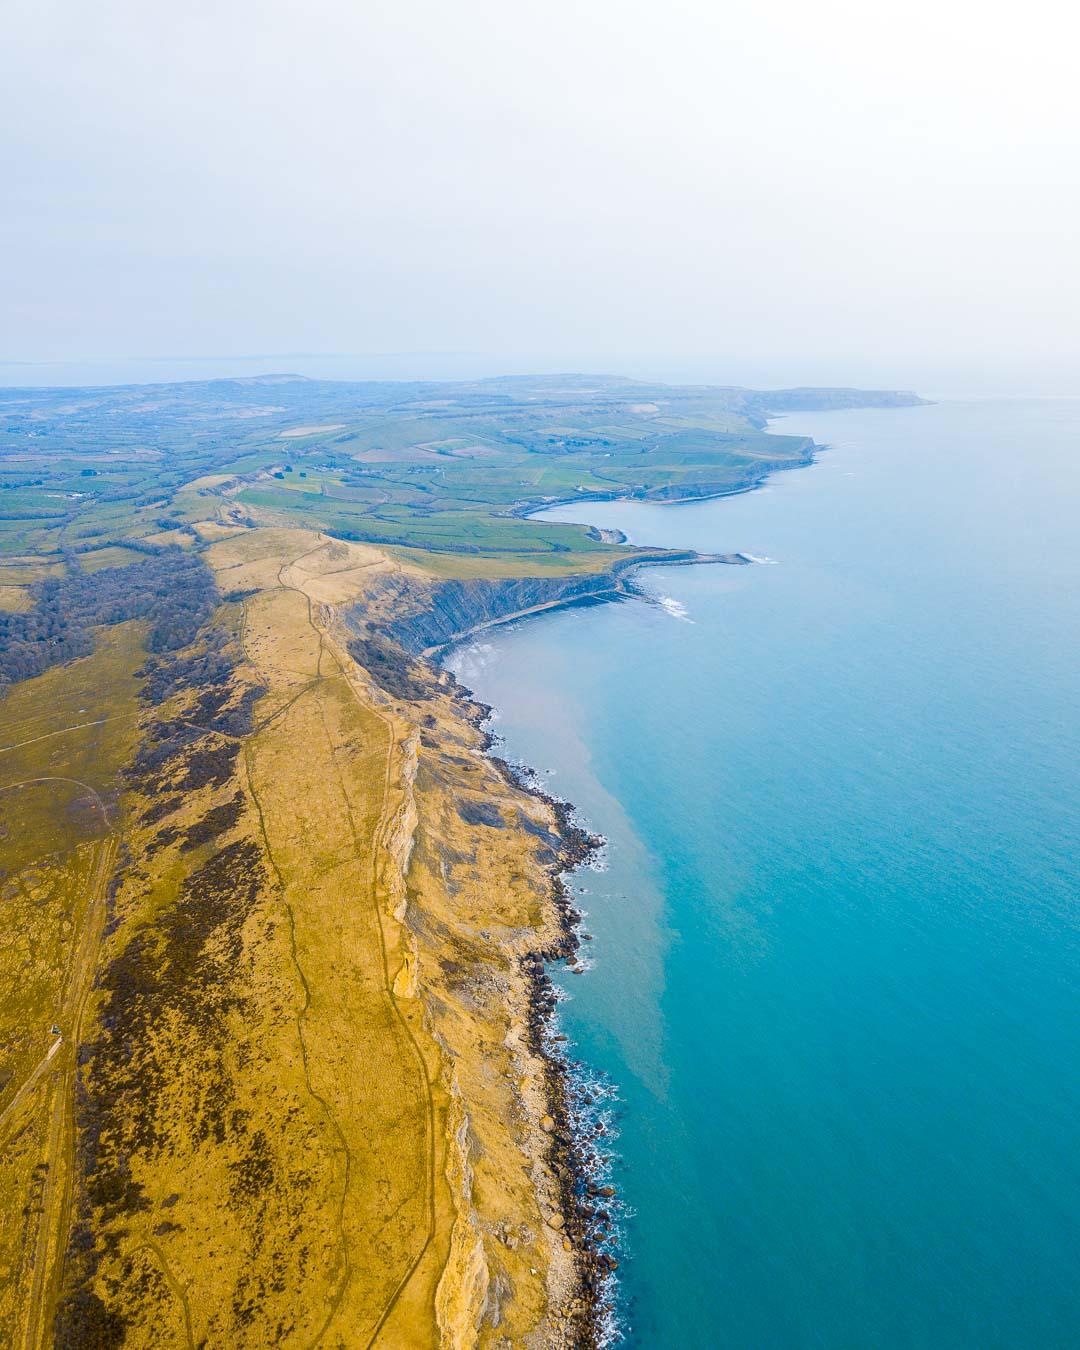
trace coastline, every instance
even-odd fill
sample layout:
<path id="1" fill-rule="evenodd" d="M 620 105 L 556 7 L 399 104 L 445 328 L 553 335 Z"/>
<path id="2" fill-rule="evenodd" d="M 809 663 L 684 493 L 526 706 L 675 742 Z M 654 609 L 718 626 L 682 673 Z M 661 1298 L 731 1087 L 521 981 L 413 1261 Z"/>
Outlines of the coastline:
<path id="1" fill-rule="evenodd" d="M 590 502 L 597 503 L 625 502 L 630 503 L 679 506 L 739 496 L 759 489 L 773 473 L 812 466 L 816 461 L 818 451 L 828 448 L 806 437 L 808 453 L 803 458 L 780 464 L 771 464 L 751 481 L 725 489 L 700 493 L 685 492 L 668 495 L 636 495 L 624 492 L 583 491 L 571 497 L 540 500 L 532 499 L 518 504 L 506 511 L 506 515 L 523 519 L 541 518 L 544 512 L 564 506 Z M 768 422 L 775 419 L 770 418 L 763 429 L 768 431 Z"/>
<path id="2" fill-rule="evenodd" d="M 613 582 L 610 586 L 583 594 L 573 594 L 495 616 L 455 632 L 441 642 L 420 649 L 416 654 L 440 666 L 453 648 L 482 632 L 532 616 L 577 606 L 632 598 L 650 600 L 648 594 L 633 584 L 632 573 L 650 566 L 686 566 L 712 564 L 743 566 L 759 564 L 760 559 L 741 551 L 707 554 L 692 550 L 658 550 L 646 557 L 632 556 L 614 562 L 608 572 Z M 581 503 L 613 503 L 644 504 L 675 508 L 736 497 L 760 490 L 773 474 L 814 466 L 820 452 L 830 447 L 810 441 L 808 454 L 804 459 L 770 467 L 752 482 L 723 491 L 662 497 L 639 497 L 622 493 L 583 493 L 567 498 L 554 498 L 541 502 L 527 501 L 509 509 L 505 514 L 524 519 L 539 519 L 550 510 Z M 577 522 L 600 535 L 618 534 L 619 542 L 633 548 L 621 530 L 609 530 L 581 521 Z"/>
<path id="3" fill-rule="evenodd" d="M 560 847 L 548 868 L 552 929 L 550 940 L 524 953 L 517 962 L 527 987 L 529 1048 L 544 1067 L 545 1113 L 540 1123 L 549 1145 L 546 1161 L 559 1191 L 563 1246 L 573 1254 L 576 1284 L 564 1308 L 571 1344 L 584 1350 L 600 1350 L 616 1341 L 616 1301 L 612 1278 L 618 1268 L 617 1243 L 610 1225 L 615 1189 L 590 1163 L 586 1146 L 597 1131 L 587 1132 L 582 1117 L 582 1105 L 593 1105 L 582 1078 L 586 1067 L 568 1057 L 567 1038 L 559 1031 L 556 1015 L 559 998 L 547 966 L 558 961 L 572 962 L 581 952 L 583 916 L 574 903 L 566 876 L 593 861 L 607 842 L 578 822 L 573 804 L 546 791 L 537 780 L 535 772 L 496 753 L 498 738 L 487 725 L 496 709 L 482 702 L 441 663 L 460 643 L 448 645 L 438 668 L 449 676 L 453 693 L 467 719 L 481 732 L 481 750 L 510 788 L 544 804 L 555 818 Z"/>
<path id="4" fill-rule="evenodd" d="M 159 1328 L 179 1310 L 148 1263 L 159 1260 L 193 1337 L 237 1342 L 286 1326 L 308 1341 L 329 1329 L 394 1345 L 605 1347 L 627 1332 L 616 1242 L 645 1243 L 646 1223 L 624 1239 L 624 1206 L 608 1181 L 616 1080 L 630 1112 L 634 1086 L 621 1067 L 592 1071 L 592 1018 L 561 1002 L 591 965 L 582 879 L 605 842 L 500 742 L 488 709 L 445 671 L 454 651 L 498 626 L 560 608 L 637 598 L 667 608 L 661 576 L 639 577 L 641 567 L 766 562 L 749 554 L 634 547 L 618 529 L 576 525 L 521 550 L 462 544 L 459 560 L 424 558 L 422 549 L 372 545 L 235 511 L 227 503 L 188 533 L 219 582 L 213 623 L 179 655 L 133 664 L 130 679 L 150 680 L 137 719 L 139 773 L 126 786 L 130 850 L 110 892 L 110 928 L 88 1037 L 76 1195 L 81 1226 L 73 1228 L 65 1294 L 132 1328 Z M 628 488 L 567 497 L 565 515 L 603 515 L 603 504 L 686 505 L 755 492 L 780 468 L 813 464 L 814 445 L 799 459 L 775 465 L 767 447 L 742 486 L 695 494 L 678 472 L 650 496 Z M 568 630 L 595 645 L 597 619 L 537 630 L 536 658 Z M 130 1172 L 136 1183 L 117 1210 L 92 1210 L 101 1179 L 118 1188 Z M 47 680 L 79 680 L 82 665 L 67 663 L 23 694 L 51 710 Z M 596 932 L 628 952 L 652 950 L 618 922 Z M 632 533 L 667 535 L 655 512 L 628 513 Z M 618 962 L 581 990 L 583 1004 L 628 969 Z M 616 715 L 616 753 L 636 713 L 624 704 Z M 514 685 L 493 697 L 516 728 Z M 252 1171 L 268 1138 L 272 1185 Z M 555 689 L 547 727 L 572 716 Z M 677 544 L 697 529 L 692 514 L 669 530 Z M 521 505 L 522 515 L 551 515 L 551 501 Z M 522 758 L 548 764 L 543 737 Z M 243 896 L 242 916 L 212 907 Z M 192 923 L 192 895 L 208 912 Z M 718 590 L 745 588 L 712 574 Z M 227 868 L 245 868 L 243 890 Z M 221 1101 L 245 1104 L 224 1117 Z"/>
<path id="5" fill-rule="evenodd" d="M 138 863 L 123 887 L 111 962 L 136 960 L 147 902 L 165 894 L 180 850 L 210 845 L 202 816 L 236 835 L 191 874 L 196 878 L 234 856 L 251 862 L 251 904 L 261 921 L 242 930 L 249 958 L 198 986 L 246 1000 L 242 1055 L 216 1064 L 224 1096 L 255 1093 L 261 1111 L 238 1119 L 236 1149 L 268 1121 L 283 1140 L 308 1131 L 290 1154 L 318 1168 L 317 1182 L 288 1189 L 310 1232 L 333 1235 L 322 1265 L 305 1275 L 326 1289 L 325 1320 L 369 1326 L 388 1343 L 415 1343 L 433 1308 L 438 1342 L 456 1350 L 480 1343 L 602 1348 L 615 1340 L 618 1196 L 598 1167 L 611 1146 L 587 1082 L 555 1020 L 559 995 L 548 964 L 578 957 L 585 934 L 565 874 L 589 862 L 602 842 L 524 770 L 498 755 L 485 707 L 396 636 L 395 621 L 461 641 L 480 627 L 566 603 L 640 594 L 631 579 L 639 566 L 748 560 L 685 550 L 636 550 L 603 573 L 446 583 L 371 547 L 281 527 L 228 532 L 212 545 L 211 565 L 227 581 L 220 629 L 231 663 L 220 696 L 263 703 L 265 717 L 200 733 L 225 740 L 188 753 L 193 692 L 146 714 L 146 743 L 176 751 L 146 792 L 164 798 L 139 816 Z M 146 1220 L 118 1211 L 66 1290 L 134 1326 L 150 1325 L 152 1292 L 121 1278 L 123 1264 L 150 1232 L 183 1270 L 201 1249 L 242 1250 L 226 1229 L 248 1220 L 244 1204 L 216 1205 L 221 1183 L 161 1098 L 153 1139 L 127 1139 L 139 1115 L 127 1108 L 155 1073 L 185 1084 L 207 1070 L 159 1016 L 136 1061 L 120 1052 L 117 1029 L 132 1023 L 108 1004 L 94 1044 L 99 1050 L 87 1139 L 121 1140 L 104 1159 L 87 1151 L 77 1198 L 88 1215 L 94 1174 L 134 1160 L 149 1201 Z M 394 1203 L 393 1252 L 372 1260 L 371 1208 Z M 250 1074 L 281 1059 L 272 1037 L 287 1038 L 294 1073 L 284 1094 Z M 338 1158 L 363 1158 L 372 1129 L 382 1141 L 383 1175 L 348 1165 L 342 1188 L 334 1186 Z M 214 1294 L 195 1319 L 232 1338 L 235 1303 Z M 272 1317 L 310 1319 L 323 1304 L 297 1301 L 275 1287 Z M 341 1282 L 339 1252 L 360 1271 L 394 1273 L 393 1287 Z M 345 1048 L 359 1029 L 384 1068 L 376 1081 Z M 164 790 L 174 780 L 207 788 L 197 803 Z M 171 891 L 155 922 L 177 923 L 184 909 Z M 289 1237 L 283 1222 L 267 1231 L 266 1262 Z M 130 988 L 118 975 L 113 998 L 142 997 L 143 975 Z M 148 1228 L 164 1207 L 183 1220 L 161 1232 Z M 209 1274 L 227 1291 L 234 1272 L 214 1265 Z M 171 985 L 150 978 L 155 998 L 169 1000 Z M 182 658 L 204 679 L 201 650 Z M 276 999 L 279 986 L 301 991 L 292 1002 Z M 422 1186 L 413 1178 L 417 1155 L 426 1159 Z M 340 981 L 342 965 L 363 978 Z"/>
<path id="6" fill-rule="evenodd" d="M 612 569 L 612 585 L 580 593 L 573 593 L 531 606 L 496 615 L 454 633 L 445 640 L 421 650 L 418 655 L 438 665 L 454 648 L 479 634 L 523 619 L 558 610 L 613 602 L 631 598 L 649 601 L 648 593 L 635 586 L 631 574 L 640 569 L 653 566 L 687 566 L 717 564 L 740 566 L 753 565 L 754 559 L 741 553 L 723 554 L 704 554 L 691 551 L 683 552 L 673 551 L 667 554 L 628 559 Z"/>
<path id="7" fill-rule="evenodd" d="M 487 724 L 495 712 L 449 670 L 446 663 L 453 653 L 481 633 L 529 617 L 560 609 L 632 599 L 653 599 L 633 582 L 633 573 L 648 566 L 691 566 L 700 564 L 753 565 L 759 560 L 741 553 L 705 554 L 692 550 L 665 550 L 652 556 L 621 559 L 612 569 L 612 586 L 585 594 L 571 595 L 487 618 L 416 654 L 447 678 L 467 720 L 481 732 L 483 753 L 510 787 L 543 803 L 555 817 L 562 846 L 548 870 L 555 939 L 522 955 L 518 963 L 528 991 L 530 1049 L 543 1065 L 547 1115 L 541 1120 L 549 1141 L 547 1163 L 559 1189 L 564 1245 L 572 1251 L 576 1283 L 567 1304 L 569 1343 L 584 1350 L 602 1350 L 620 1340 L 619 1307 L 616 1283 L 618 1236 L 611 1211 L 620 1209 L 619 1197 L 607 1174 L 590 1165 L 590 1143 L 607 1133 L 603 1120 L 591 1126 L 580 1107 L 595 1104 L 585 1076 L 591 1067 L 571 1059 L 556 1019 L 559 997 L 547 966 L 558 961 L 572 962 L 581 952 L 583 916 L 573 901 L 567 877 L 593 860 L 607 842 L 577 822 L 574 804 L 547 792 L 530 766 L 512 763 L 498 753 L 499 739 Z M 730 491 L 658 501 L 655 505 L 674 506 L 725 498 L 759 490 L 774 469 L 753 483 Z M 640 498 L 592 495 L 534 505 L 515 513 L 527 516 L 579 501 L 638 502 Z M 828 447 L 814 444 L 807 460 L 784 467 L 807 467 L 816 462 L 817 452 Z"/>
<path id="8" fill-rule="evenodd" d="M 936 812 L 947 811 L 950 781 L 928 798 L 922 776 L 926 759 L 962 770 L 969 743 L 992 761 L 995 734 L 978 696 L 985 675 L 979 666 L 963 671 L 949 694 L 965 689 L 970 700 L 962 722 L 980 741 L 950 740 L 951 699 L 935 707 L 932 722 L 924 723 L 917 696 L 939 669 L 940 641 L 948 645 L 955 601 L 964 591 L 966 548 L 983 541 L 988 564 L 1001 557 L 985 523 L 973 524 L 973 535 L 938 539 L 953 579 L 924 635 L 919 626 L 921 593 L 942 565 L 941 557 L 923 552 L 923 567 L 911 573 L 900 523 L 919 523 L 928 486 L 934 488 L 950 438 L 956 434 L 963 458 L 947 467 L 952 501 L 963 508 L 966 478 L 979 463 L 979 446 L 993 413 L 965 420 L 946 409 L 935 419 L 936 439 L 909 431 L 909 417 L 889 414 L 878 442 L 868 415 L 847 439 L 838 426 L 831 437 L 840 449 L 820 459 L 821 474 L 774 482 L 771 495 L 678 518 L 617 507 L 595 512 L 644 538 L 682 542 L 689 536 L 707 548 L 714 540 L 755 543 L 784 561 L 766 574 L 654 574 L 639 579 L 652 590 L 670 588 L 698 621 L 697 631 L 631 610 L 575 616 L 480 641 L 494 647 L 483 670 L 478 655 L 450 658 L 461 678 L 504 714 L 495 727 L 510 744 L 493 752 L 526 760 L 551 777 L 550 786 L 581 804 L 596 828 L 612 835 L 610 876 L 599 878 L 584 870 L 572 896 L 597 924 L 598 970 L 580 985 L 555 967 L 551 977 L 578 999 L 557 1009 L 564 1028 L 580 1044 L 576 1052 L 605 1067 L 619 1083 L 626 1101 L 619 1171 L 620 1189 L 642 1217 L 632 1221 L 620 1270 L 622 1313 L 644 1343 L 707 1343 L 710 1321 L 737 1344 L 796 1337 L 803 1308 L 838 1341 L 857 1335 L 868 1306 L 859 1302 L 866 1233 L 879 1235 L 889 1222 L 898 1226 L 882 1240 L 888 1256 L 873 1273 L 873 1296 L 898 1326 L 907 1318 L 932 1340 L 936 1296 L 956 1295 L 945 1315 L 954 1337 L 963 1340 L 965 1327 L 992 1334 L 996 1287 L 1006 1290 L 1015 1328 L 1032 1311 L 1024 1296 L 1034 1278 L 1049 1297 L 1068 1273 L 1055 1246 L 1062 1230 L 1049 1230 L 1050 1215 L 1024 1186 L 1003 1185 L 986 1209 L 997 1218 L 1032 1213 L 1049 1228 L 1037 1252 L 1010 1253 L 1005 1225 L 990 1268 L 979 1265 L 986 1251 L 977 1233 L 969 1239 L 964 1230 L 966 1215 L 951 1204 L 949 1162 L 979 1119 L 993 1119 L 994 1094 L 1007 1083 L 1020 1090 L 1010 1109 L 1010 1135 L 994 1142 L 1024 1178 L 1026 1132 L 1041 1097 L 1048 1111 L 1047 1137 L 1066 1139 L 1071 1093 L 1059 1094 L 1051 1063 L 1037 1085 L 1027 1083 L 1024 1058 L 1002 1066 L 993 1040 L 973 1064 L 961 1057 L 981 1027 L 1011 1023 L 1010 1003 L 976 971 L 964 979 L 964 992 L 981 1006 L 947 1037 L 949 1060 L 960 1067 L 956 1079 L 939 1088 L 934 1078 L 941 1015 L 949 1016 L 955 970 L 965 971 L 964 943 L 983 930 L 992 939 L 1000 931 L 995 916 L 955 913 L 962 892 L 928 884 L 902 913 L 893 914 L 894 894 L 922 879 L 924 840 L 938 838 Z M 932 1132 L 920 1133 L 927 1121 L 905 1101 L 898 1116 L 892 1060 L 865 1080 L 881 1113 L 867 1145 L 865 1098 L 848 1092 L 852 1065 L 864 1065 L 866 1048 L 881 1047 L 881 1026 L 902 1028 L 904 1066 L 910 1061 L 931 1102 L 946 1101 L 958 1114 L 950 1124 L 947 1153 Z M 1040 868 L 1062 857 L 1052 801 L 1033 779 L 999 783 L 985 835 L 1012 828 L 1003 811 L 1011 795 L 1024 826 L 1016 835 L 1017 856 Z M 681 755 L 695 740 L 695 725 L 684 716 L 679 740 L 662 737 L 673 707 L 683 714 L 699 705 L 687 696 L 721 687 L 700 673 L 729 670 L 728 649 L 741 673 L 772 670 L 768 679 L 719 717 L 707 708 L 700 755 Z M 822 1215 L 837 1214 L 831 1163 L 849 1190 L 842 1202 L 857 1194 L 867 1208 L 818 1266 L 812 1240 Z M 619 897 L 635 895 L 636 858 L 624 839 L 656 851 L 663 860 L 654 878 L 661 905 L 649 906 L 640 928 L 630 923 L 630 907 Z M 903 664 L 876 665 L 884 654 L 900 655 L 906 639 L 900 625 L 881 625 L 880 584 L 896 580 L 905 630 L 939 641 L 915 646 L 912 656 L 920 681 L 913 685 Z M 955 856 L 966 880 L 989 876 L 994 866 L 968 851 L 968 817 L 950 820 L 944 866 Z M 891 828 L 896 821 L 913 832 L 895 840 L 896 859 L 905 866 L 883 879 L 879 867 L 884 855 L 864 844 L 875 828 Z M 632 947 L 642 951 L 655 933 L 659 938 L 639 1005 L 625 995 Z M 1034 924 L 1024 913 L 1034 894 L 1015 879 L 1002 878 L 1000 893 L 1016 910 L 1010 933 L 1030 938 Z M 1054 727 L 1050 723 L 1033 748 L 1044 747 L 1047 758 L 1036 760 L 1058 793 L 1069 783 L 1066 754 L 1051 745 Z M 666 1101 L 655 1108 L 646 1084 L 627 1071 L 660 1063 L 675 1083 L 669 1116 Z M 939 1166 L 933 1191 L 920 1191 L 918 1207 L 895 1181 L 915 1174 L 907 1164 L 913 1160 Z M 984 652 L 1004 660 L 1008 676 L 997 681 L 995 707 L 1009 712 L 1008 638 L 990 630 Z M 897 958 L 905 975 L 927 975 L 934 1020 L 924 1019 L 924 1004 L 899 981 L 889 986 Z M 707 1124 L 713 1102 L 733 1125 L 736 1147 L 723 1159 Z M 814 679 L 801 679 L 797 691 L 783 664 L 785 642 L 803 644 Z M 793 1035 L 806 1035 L 806 1074 L 794 1080 L 809 1093 L 794 1093 L 787 1072 Z M 1042 1334 L 1052 1341 L 1074 1303 L 1062 1301 L 1037 1311 Z M 802 1101 L 817 1092 L 819 1137 L 799 1138 L 797 1114 Z M 911 756 L 898 783 L 903 754 L 892 755 L 894 726 L 911 727 L 921 753 Z M 1041 1016 L 1010 1040 L 1010 1051 L 1035 1051 L 1049 1021 Z M 725 837 L 734 790 L 751 847 L 733 846 Z M 1025 576 L 1026 589 L 1039 586 L 1036 568 L 1056 561 L 1062 535 L 1047 540 Z M 647 1062 L 635 1035 L 671 1016 L 654 1059 Z M 877 502 L 891 531 L 879 574 L 872 571 L 878 516 L 872 507 Z M 999 481 L 1009 482 L 1016 469 L 1005 430 L 996 446 Z M 624 685 L 631 657 L 655 631 L 657 642 L 631 686 Z M 736 908 L 747 858 L 761 864 L 743 910 Z M 1050 1014 L 1035 968 L 1024 979 L 1034 1009 Z M 1032 685 L 1060 701 L 1059 667 L 1034 678 Z M 752 1071 L 765 1058 L 775 1079 L 759 1092 L 746 1089 Z M 814 1285 L 822 1268 L 845 1292 L 845 1307 L 832 1307 L 828 1288 Z M 962 1289 L 950 1284 L 952 1268 L 939 1262 L 951 1244 L 962 1258 Z M 849 986 L 851 951 L 865 952 L 871 967 Z M 712 1263 L 727 1290 L 710 1309 L 708 1266 Z M 903 1283 L 895 1279 L 905 1257 L 916 1263 L 927 1248 L 934 1252 L 933 1266 L 908 1268 Z M 841 776 L 834 772 L 833 737 L 849 735 Z M 970 1299 L 980 1288 L 989 1301 L 976 1323 L 967 1321 Z M 861 782 L 852 771 L 865 772 L 880 800 L 857 801 Z M 1043 847 L 1031 849 L 1028 840 L 1039 813 L 1045 817 Z M 839 657 L 852 663 L 853 676 L 828 684 L 829 672 L 841 669 Z M 634 710 L 651 707 L 647 729 L 635 736 Z M 1046 1160 L 1039 1175 L 1069 1181 L 1055 1160 Z M 834 819 L 852 832 L 841 853 L 831 826 Z M 841 1131 L 831 1134 L 836 1100 L 848 1111 Z M 1022 622 L 1024 598 L 1010 592 L 1008 611 Z M 827 622 L 833 619 L 850 626 L 838 646 Z M 1055 922 L 1042 936 L 1048 951 L 1063 931 Z M 707 828 L 715 829 L 717 842 L 692 853 Z M 980 1193 L 997 1182 L 994 1173 L 976 1173 Z M 1015 670 L 1033 672 L 1038 653 L 1028 653 Z M 813 1024 L 805 1016 L 824 986 L 830 991 L 816 1009 Z M 860 1027 L 858 1015 L 863 1004 L 880 1018 Z M 817 584 L 823 574 L 838 587 L 835 600 Z M 769 1285 L 791 1296 L 769 1307 Z M 769 1180 L 792 1179 L 793 1186 L 768 1193 Z M 867 1165 L 874 1167 L 875 1193 L 867 1200 Z M 815 750 L 820 756 L 811 775 L 800 775 Z M 823 522 L 837 525 L 834 539 L 820 537 Z M 692 1250 L 684 1261 L 678 1253 L 683 1232 Z M 613 797 L 623 810 L 611 815 L 603 805 Z M 789 1250 L 781 1245 L 788 1230 L 799 1235 Z M 912 939 L 927 944 L 921 953 L 904 949 Z M 893 703 L 911 722 L 893 723 Z M 964 1098 L 970 1090 L 979 1104 L 968 1113 Z M 726 1049 L 720 1034 L 726 1022 L 733 1031 Z M 859 1060 L 835 1049 L 858 1045 Z M 1064 613 L 1057 595 L 1046 615 Z M 818 706 L 828 709 L 829 721 L 815 722 Z M 679 1157 L 677 1127 L 682 1129 L 686 1153 Z M 948 506 L 934 523 L 946 526 L 952 506 Z M 594 888 L 593 896 L 577 896 L 580 883 Z M 664 757 L 663 777 L 647 774 Z M 1052 892 L 1058 905 L 1068 897 L 1061 887 Z M 940 938 L 949 954 L 947 964 L 936 949 Z M 781 896 L 788 910 L 780 916 L 773 909 Z M 809 794 L 811 784 L 820 790 L 822 807 Z M 1040 794 L 1029 807 L 1023 801 L 1029 790 Z M 696 1192 L 683 1183 L 697 1176 L 701 1184 Z M 861 650 L 863 627 L 874 641 Z M 819 936 L 822 917 L 830 924 L 824 940 Z M 749 1271 L 742 1258 L 749 1250 L 755 1266 Z M 932 740 L 944 739 L 940 762 Z M 987 1269 L 993 1270 L 996 1286 L 985 1284 Z M 668 949 L 661 944 L 667 933 L 675 934 Z M 1047 967 L 1060 975 L 1068 962 Z M 956 643 L 957 658 L 967 650 L 965 642 Z M 815 621 L 799 628 L 802 613 Z M 781 765 L 784 783 L 775 795 Z M 909 803 L 921 813 L 905 816 Z M 841 856 L 844 870 L 829 864 Z M 862 741 L 863 725 L 874 733 Z M 884 1155 L 884 1142 L 898 1153 Z M 1042 926 L 1046 910 L 1033 918 Z M 784 1262 L 771 1263 L 778 1249 Z M 970 424 L 967 441 L 958 436 Z M 615 684 L 619 699 L 606 692 Z M 749 659 L 763 653 L 770 661 Z"/>

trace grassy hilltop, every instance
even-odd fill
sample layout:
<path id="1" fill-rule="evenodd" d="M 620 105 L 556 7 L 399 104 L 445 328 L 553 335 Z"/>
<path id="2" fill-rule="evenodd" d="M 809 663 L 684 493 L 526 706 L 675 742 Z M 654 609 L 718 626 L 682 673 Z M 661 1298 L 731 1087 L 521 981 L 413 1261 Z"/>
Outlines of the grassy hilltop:
<path id="1" fill-rule="evenodd" d="M 0 1343 L 17 1347 L 586 1345 L 603 1292 L 605 1212 L 574 1175 L 558 1068 L 542 1055 L 536 954 L 568 949 L 551 878 L 575 844 L 551 806 L 510 783 L 488 759 L 471 711 L 448 679 L 412 655 L 489 612 L 556 602 L 568 585 L 599 593 L 632 552 L 581 526 L 531 522 L 522 512 L 545 501 L 614 495 L 666 500 L 736 491 L 810 457 L 810 442 L 763 431 L 769 411 L 914 400 L 881 393 L 679 388 L 573 376 L 453 385 L 338 384 L 285 377 L 134 388 L 0 391 L 0 1184 Z"/>

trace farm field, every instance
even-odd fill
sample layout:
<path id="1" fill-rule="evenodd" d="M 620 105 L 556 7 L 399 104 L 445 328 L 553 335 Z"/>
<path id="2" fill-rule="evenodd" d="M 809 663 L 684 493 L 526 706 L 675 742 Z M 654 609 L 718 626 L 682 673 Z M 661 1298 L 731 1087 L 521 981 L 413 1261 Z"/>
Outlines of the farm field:
<path id="1" fill-rule="evenodd" d="M 863 406 L 912 396 L 844 390 L 755 391 L 703 386 L 666 386 L 605 377 L 534 377 L 451 384 L 353 384 L 275 376 L 113 390 L 0 390 L 0 554 L 85 555 L 121 544 L 158 548 L 196 543 L 200 521 L 263 522 L 321 528 L 341 538 L 503 560 L 513 556 L 523 571 L 544 566 L 553 554 L 581 570 L 603 565 L 610 551 L 584 528 L 521 520 L 526 507 L 577 497 L 689 498 L 743 490 L 777 468 L 804 461 L 811 450 L 806 438 L 768 435 L 768 415 L 800 406 Z"/>

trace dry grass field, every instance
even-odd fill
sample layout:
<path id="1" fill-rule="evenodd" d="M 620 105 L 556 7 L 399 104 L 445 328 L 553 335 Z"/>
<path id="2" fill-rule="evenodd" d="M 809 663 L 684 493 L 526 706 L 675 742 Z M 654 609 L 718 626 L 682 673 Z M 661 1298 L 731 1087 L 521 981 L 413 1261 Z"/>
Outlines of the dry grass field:
<path id="1" fill-rule="evenodd" d="M 340 611 L 370 590 L 385 604 L 387 575 L 403 567 L 378 551 L 296 529 L 223 531 L 207 553 L 227 600 L 195 644 L 175 654 L 146 657 L 136 624 L 101 630 L 95 654 L 12 687 L 0 705 L 0 858 L 7 923 L 0 944 L 1 1121 L 0 1341 L 17 1346 L 446 1347 L 572 1344 L 572 1322 L 561 1315 L 573 1283 L 573 1253 L 558 1228 L 558 1190 L 546 1157 L 544 1067 L 528 1047 L 526 985 L 515 957 L 548 940 L 548 808 L 510 787 L 481 753 L 480 738 L 443 677 L 417 665 L 402 700 L 349 657 Z M 478 827 L 468 803 L 482 803 L 491 825 Z"/>
<path id="2" fill-rule="evenodd" d="M 106 890 L 116 860 L 119 824 L 118 777 L 135 744 L 137 668 L 143 658 L 138 626 L 127 624 L 102 632 L 94 655 L 15 686 L 0 705 L 0 895 L 4 919 L 0 940 L 0 1192 L 5 1222 L 0 1227 L 0 1343 L 16 1346 L 50 1343 L 60 1255 L 67 1238 L 73 1181 L 75 1048 L 85 1030 L 85 1010 L 104 926 Z"/>
<path id="3" fill-rule="evenodd" d="M 0 610 L 11 612 L 25 612 L 31 608 L 32 600 L 27 588 L 22 586 L 0 584 Z M 0 576 L 4 575 L 0 570 Z"/>

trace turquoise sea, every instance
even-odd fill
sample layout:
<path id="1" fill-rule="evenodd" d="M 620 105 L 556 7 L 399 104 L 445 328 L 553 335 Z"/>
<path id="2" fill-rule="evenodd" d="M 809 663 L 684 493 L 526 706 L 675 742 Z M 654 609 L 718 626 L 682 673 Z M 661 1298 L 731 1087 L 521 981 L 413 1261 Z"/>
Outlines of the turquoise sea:
<path id="1" fill-rule="evenodd" d="M 609 840 L 603 869 L 574 877 L 590 934 L 588 975 L 554 972 L 567 995 L 559 1014 L 576 1056 L 616 1085 L 619 1138 L 610 1156 L 625 1208 L 618 1280 L 623 1341 L 646 1347 L 1066 1347 L 1080 1341 L 1080 402 L 1065 400 L 946 401 L 920 409 L 794 415 L 775 424 L 825 444 L 816 466 L 775 476 L 762 491 L 676 508 L 618 503 L 559 508 L 557 516 L 623 528 L 636 543 L 750 552 L 769 564 L 649 569 L 638 581 L 654 599 L 563 611 L 499 630 L 457 651 L 448 663 L 499 714 L 493 730 Z"/>

